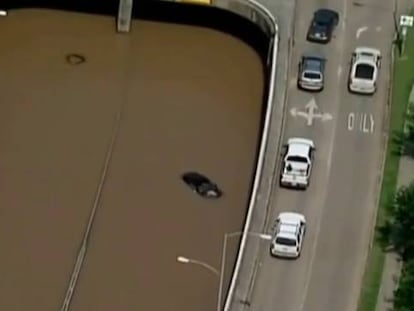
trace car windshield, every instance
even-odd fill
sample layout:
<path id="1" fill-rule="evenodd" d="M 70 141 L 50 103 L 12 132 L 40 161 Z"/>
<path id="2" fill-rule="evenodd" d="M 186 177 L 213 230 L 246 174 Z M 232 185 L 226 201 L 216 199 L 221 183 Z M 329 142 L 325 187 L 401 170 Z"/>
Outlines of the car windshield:
<path id="1" fill-rule="evenodd" d="M 300 156 L 288 156 L 287 159 L 287 161 L 296 162 L 300 162 L 305 163 L 309 162 L 307 160 L 307 158 Z"/>
<path id="2" fill-rule="evenodd" d="M 360 56 L 370 57 L 370 58 L 374 57 L 374 54 L 367 52 L 360 52 Z"/>
<path id="3" fill-rule="evenodd" d="M 320 73 L 312 72 L 305 72 L 303 76 L 304 78 L 308 79 L 317 80 L 321 80 L 321 76 Z"/>
<path id="4" fill-rule="evenodd" d="M 374 68 L 372 65 L 366 64 L 359 64 L 356 66 L 355 73 L 355 77 L 361 79 L 365 79 L 372 80 L 374 73 Z"/>
<path id="5" fill-rule="evenodd" d="M 315 30 L 324 30 L 328 27 L 328 23 L 324 20 L 316 20 L 313 22 L 313 26 Z"/>
<path id="6" fill-rule="evenodd" d="M 296 246 L 296 241 L 295 239 L 291 239 L 283 237 L 277 237 L 275 241 L 276 243 L 276 244 L 280 245 L 289 246 Z"/>

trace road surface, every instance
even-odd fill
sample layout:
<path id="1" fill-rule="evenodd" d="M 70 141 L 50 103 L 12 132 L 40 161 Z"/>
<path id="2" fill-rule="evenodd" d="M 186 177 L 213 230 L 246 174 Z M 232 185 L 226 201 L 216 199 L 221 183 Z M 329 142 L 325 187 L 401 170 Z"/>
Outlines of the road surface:
<path id="1" fill-rule="evenodd" d="M 272 223 L 280 211 L 297 211 L 305 214 L 309 223 L 301 258 L 295 261 L 278 260 L 270 257 L 268 247 L 263 249 L 262 265 L 258 272 L 249 309 L 257 311 L 279 310 L 288 311 L 343 311 L 355 311 L 373 222 L 383 150 L 383 122 L 386 106 L 389 77 L 389 56 L 393 30 L 392 14 L 393 3 L 383 0 L 379 2 L 365 1 L 362 6 L 346 0 L 324 1 L 297 1 L 295 29 L 296 36 L 293 54 L 293 64 L 291 68 L 287 118 L 284 139 L 294 136 L 300 136 L 314 139 L 317 148 L 315 164 L 310 188 L 304 192 L 276 188 L 273 195 L 272 213 L 267 230 L 271 231 Z M 365 97 L 349 94 L 346 85 L 351 53 L 357 45 L 373 46 L 380 49 L 384 55 L 380 74 L 379 89 L 374 97 Z M 302 53 L 317 53 L 327 58 L 325 90 L 319 94 L 312 94 L 297 90 L 296 85 L 297 64 Z M 338 11 L 341 19 L 332 42 L 326 46 L 305 42 L 306 31 L 313 11 L 321 7 L 328 7 Z M 293 117 L 289 112 L 292 108 L 306 112 L 305 106 L 314 99 L 317 106 L 316 114 L 325 112 L 326 120 L 314 116 L 308 126 L 306 119 L 300 116 Z"/>
<path id="2" fill-rule="evenodd" d="M 146 22 L 134 22 L 130 35 L 115 34 L 114 18 L 41 10 L 18 10 L 1 20 L 2 47 L 0 51 L 2 93 L 0 143 L 1 188 L 0 240 L 4 251 L 0 259 L 0 309 L 12 311 L 31 310 L 55 310 L 60 307 L 95 195 L 116 115 L 122 109 L 122 120 L 84 266 L 82 270 L 71 310 L 214 310 L 219 278 L 205 270 L 176 263 L 176 256 L 181 255 L 203 260 L 214 266 L 219 266 L 224 232 L 240 230 L 244 219 L 258 143 L 263 85 L 261 62 L 257 54 L 238 39 L 210 29 Z M 220 185 L 225 194 L 221 201 L 203 200 L 184 186 L 179 177 L 185 170 L 198 170 L 206 174 Z M 69 53 L 83 54 L 86 61 L 78 65 L 67 64 L 65 56 Z M 228 248 L 228 255 L 234 257 L 236 248 Z"/>

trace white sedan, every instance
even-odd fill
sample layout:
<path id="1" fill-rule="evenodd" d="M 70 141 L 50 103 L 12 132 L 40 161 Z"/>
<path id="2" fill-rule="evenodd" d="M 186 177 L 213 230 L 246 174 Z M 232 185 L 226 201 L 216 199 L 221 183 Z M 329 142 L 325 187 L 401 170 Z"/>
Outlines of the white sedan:
<path id="1" fill-rule="evenodd" d="M 381 53 L 378 49 L 367 47 L 357 47 L 352 55 L 351 66 L 348 83 L 348 87 L 350 92 L 362 94 L 366 94 L 371 95 L 375 93 L 377 88 L 377 80 L 379 72 L 381 61 Z"/>
<path id="2" fill-rule="evenodd" d="M 278 217 L 275 224 L 275 230 L 271 244 L 270 248 L 270 252 L 272 256 L 276 257 L 287 258 L 298 258 L 300 255 L 302 249 L 303 241 L 306 229 L 306 220 L 304 215 L 298 213 L 288 212 L 281 212 Z"/>

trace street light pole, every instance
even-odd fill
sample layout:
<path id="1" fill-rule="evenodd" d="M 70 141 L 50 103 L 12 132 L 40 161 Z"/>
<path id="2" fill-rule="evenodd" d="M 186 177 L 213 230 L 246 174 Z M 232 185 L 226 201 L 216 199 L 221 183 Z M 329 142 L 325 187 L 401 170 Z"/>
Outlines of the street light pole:
<path id="1" fill-rule="evenodd" d="M 226 260 L 227 247 L 228 239 L 237 236 L 243 235 L 244 232 L 238 231 L 239 232 L 225 233 L 224 235 L 222 253 L 220 269 L 219 270 L 205 262 L 195 259 L 182 256 L 177 256 L 177 261 L 184 264 L 192 264 L 200 266 L 208 270 L 213 273 L 219 277 L 219 285 L 217 301 L 217 311 L 221 311 L 224 279 L 225 266 Z M 272 236 L 268 234 L 259 233 L 253 232 L 247 232 L 247 234 L 252 236 L 257 237 L 263 240 L 271 240 Z"/>
<path id="2" fill-rule="evenodd" d="M 217 311 L 221 311 L 224 280 L 225 264 L 226 260 L 227 246 L 227 242 L 229 238 L 242 235 L 244 233 L 240 231 L 237 232 L 227 233 L 224 234 L 224 236 L 222 254 L 220 270 L 220 277 L 218 293 L 217 304 Z M 253 232 L 249 232 L 246 234 L 257 237 L 264 240 L 271 240 L 273 236 L 266 234 Z"/>
<path id="3" fill-rule="evenodd" d="M 220 271 L 215 268 L 212 266 L 202 261 L 181 256 L 178 256 L 177 259 L 178 262 L 186 264 L 188 263 L 198 265 L 205 268 L 218 276 L 220 276 Z"/>

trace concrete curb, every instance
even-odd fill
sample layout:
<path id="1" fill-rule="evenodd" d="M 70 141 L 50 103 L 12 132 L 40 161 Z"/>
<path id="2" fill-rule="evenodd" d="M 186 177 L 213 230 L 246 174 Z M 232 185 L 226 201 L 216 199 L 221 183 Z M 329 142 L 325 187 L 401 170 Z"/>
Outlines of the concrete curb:
<path id="1" fill-rule="evenodd" d="M 295 39 L 295 25 L 296 5 L 296 1 L 293 2 L 295 3 L 290 27 L 291 31 L 290 35 L 288 39 L 287 66 L 284 76 L 285 86 L 281 103 L 279 111 L 282 111 L 278 115 L 283 116 L 277 122 L 279 125 L 279 134 L 276 153 L 272 155 L 267 153 L 265 158 L 269 159 L 269 157 L 273 158 L 274 166 L 273 172 L 278 172 L 280 168 L 279 152 L 283 144 L 283 140 L 285 124 L 285 115 L 286 115 L 289 90 L 289 75 L 292 64 L 292 57 Z M 273 173 L 269 180 L 270 188 L 266 195 L 265 214 L 264 221 L 259 231 L 261 232 L 265 232 L 269 225 L 271 219 L 269 218 L 274 197 L 273 195 L 278 174 Z M 260 268 L 261 255 L 262 247 L 259 246 L 255 252 L 256 254 L 254 262 L 253 270 L 251 275 L 247 293 L 245 298 L 241 301 L 245 306 L 249 307 L 251 298 L 255 284 L 257 274 Z M 274 105 L 276 108 L 278 105 Z"/>

